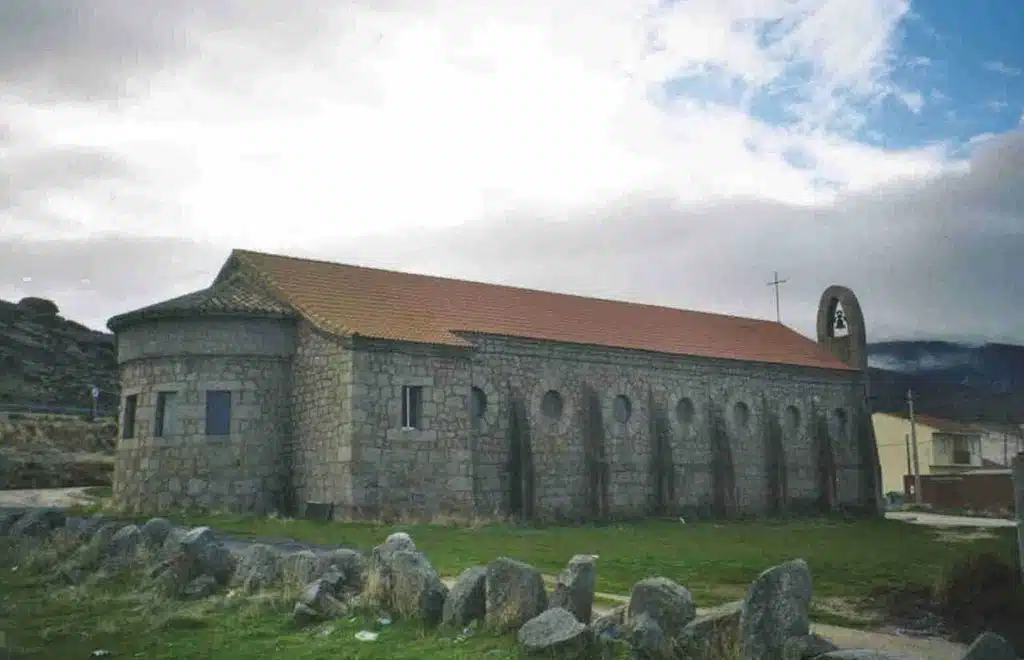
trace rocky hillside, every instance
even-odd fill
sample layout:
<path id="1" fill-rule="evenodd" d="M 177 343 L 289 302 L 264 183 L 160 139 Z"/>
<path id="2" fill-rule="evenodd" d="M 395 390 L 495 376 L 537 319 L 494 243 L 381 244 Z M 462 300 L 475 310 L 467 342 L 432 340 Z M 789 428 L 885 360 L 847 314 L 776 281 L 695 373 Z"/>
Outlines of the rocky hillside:
<path id="1" fill-rule="evenodd" d="M 111 334 L 92 330 L 79 323 L 61 317 L 57 305 L 51 301 L 38 298 L 26 298 L 17 303 L 0 300 L 0 407 L 6 404 L 47 405 L 90 409 L 92 404 L 90 392 L 94 384 L 100 388 L 100 409 L 115 410 L 118 400 L 114 341 Z"/>

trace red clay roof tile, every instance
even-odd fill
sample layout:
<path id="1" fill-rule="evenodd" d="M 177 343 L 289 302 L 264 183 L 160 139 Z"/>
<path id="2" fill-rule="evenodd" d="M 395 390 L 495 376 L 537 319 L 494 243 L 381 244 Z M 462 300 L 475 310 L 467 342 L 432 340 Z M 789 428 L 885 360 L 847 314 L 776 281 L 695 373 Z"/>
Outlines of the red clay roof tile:
<path id="1" fill-rule="evenodd" d="M 915 423 L 931 428 L 942 433 L 965 435 L 979 435 L 982 433 L 981 429 L 974 425 L 932 416 L 924 414 L 915 414 Z M 891 413 L 891 415 L 905 420 L 909 420 L 909 414 L 905 412 Z"/>
<path id="2" fill-rule="evenodd" d="M 323 330 L 334 333 L 383 339 L 456 346 L 470 345 L 456 332 L 478 333 L 701 357 L 771 363 L 837 370 L 854 370 L 814 341 L 779 323 L 657 306 L 607 300 L 326 262 L 248 251 L 236 250 L 232 255 L 259 275 L 289 304 Z"/>

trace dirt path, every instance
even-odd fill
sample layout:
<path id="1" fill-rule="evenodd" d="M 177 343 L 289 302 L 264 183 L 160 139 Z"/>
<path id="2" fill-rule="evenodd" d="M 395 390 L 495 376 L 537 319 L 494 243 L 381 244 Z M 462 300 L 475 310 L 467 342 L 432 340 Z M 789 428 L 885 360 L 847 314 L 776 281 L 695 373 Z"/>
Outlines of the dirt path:
<path id="1" fill-rule="evenodd" d="M 830 639 L 843 648 L 870 649 L 894 654 L 911 656 L 925 660 L 959 660 L 967 648 L 963 645 L 932 638 L 913 638 L 820 624 L 812 624 L 812 630 Z M 86 488 L 79 488 L 0 491 L 0 508 L 47 507 L 63 508 L 95 501 L 85 494 Z M 971 521 L 986 521 L 975 526 L 988 527 L 1006 526 L 1007 521 L 1000 521 L 992 519 L 976 519 L 915 513 L 896 516 L 893 518 L 918 517 L 913 523 L 943 526 L 971 526 Z M 623 603 L 629 601 L 627 596 L 599 592 L 595 595 L 602 600 Z M 307 545 L 300 542 L 281 540 L 289 549 L 301 549 Z M 606 613 L 612 608 L 604 604 L 595 604 L 594 610 L 597 615 Z M 550 585 L 555 581 L 552 576 L 545 576 L 545 581 Z M 454 583 L 454 579 L 443 580 L 450 588 Z M 234 541 L 239 544 L 253 541 Z M 922 514 L 928 518 L 921 520 Z M 965 525 L 961 520 L 969 521 Z M 698 613 L 705 612 L 699 608 Z"/>
<path id="2" fill-rule="evenodd" d="M 886 512 L 886 519 L 897 520 L 909 523 L 934 527 L 964 527 L 987 528 L 1009 528 L 1018 526 L 1016 521 L 1010 519 L 958 516 L 919 512 L 897 511 Z"/>
<path id="3" fill-rule="evenodd" d="M 85 494 L 87 487 L 76 487 L 72 488 L 12 490 L 0 490 L 0 508 L 24 508 L 28 507 L 65 508 L 72 506 L 94 503 L 94 499 Z"/>

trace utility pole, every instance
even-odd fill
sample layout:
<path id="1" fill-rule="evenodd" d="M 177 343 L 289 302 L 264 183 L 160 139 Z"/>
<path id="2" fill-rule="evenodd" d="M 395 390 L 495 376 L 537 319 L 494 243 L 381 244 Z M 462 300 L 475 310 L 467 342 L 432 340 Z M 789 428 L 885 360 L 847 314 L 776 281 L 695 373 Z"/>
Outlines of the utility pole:
<path id="1" fill-rule="evenodd" d="M 769 286 L 773 286 L 775 290 L 775 304 L 776 308 L 777 322 L 781 323 L 780 304 L 780 297 L 779 288 L 781 284 L 788 282 L 788 278 L 780 281 L 777 270 L 773 274 L 773 281 L 766 284 Z"/>
<path id="2" fill-rule="evenodd" d="M 913 472 L 911 457 L 911 452 L 910 435 L 906 433 L 905 438 L 906 457 L 907 465 L 907 470 L 906 474 L 910 475 L 914 473 Z"/>
<path id="3" fill-rule="evenodd" d="M 1018 453 L 1014 458 L 1012 464 L 1012 475 L 1014 492 L 1015 508 L 1015 515 L 1017 522 L 1017 530 L 1018 552 L 1021 576 L 1024 578 L 1024 453 Z"/>
<path id="4" fill-rule="evenodd" d="M 917 439 L 913 397 L 912 390 L 908 388 L 907 395 L 907 399 L 909 410 L 910 432 L 913 456 L 913 467 L 915 498 L 915 503 L 922 504 L 922 499 Z"/>

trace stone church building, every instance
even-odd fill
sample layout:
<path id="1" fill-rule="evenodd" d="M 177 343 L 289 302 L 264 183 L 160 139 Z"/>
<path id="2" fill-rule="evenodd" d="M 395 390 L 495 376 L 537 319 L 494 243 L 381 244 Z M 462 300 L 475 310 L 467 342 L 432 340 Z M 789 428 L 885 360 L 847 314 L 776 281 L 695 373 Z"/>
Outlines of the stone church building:
<path id="1" fill-rule="evenodd" d="M 867 397 L 865 327 L 858 303 L 848 288 L 830 287 L 820 299 L 817 342 L 775 322 L 581 297 L 235 250 L 209 288 L 115 317 L 107 324 L 116 335 L 122 393 L 120 437 L 115 470 L 114 503 L 125 511 L 155 513 L 183 507 L 304 515 L 311 504 L 338 517 L 403 515 L 511 516 L 558 521 L 656 515 L 729 516 L 789 511 L 880 510 L 880 474 Z"/>

